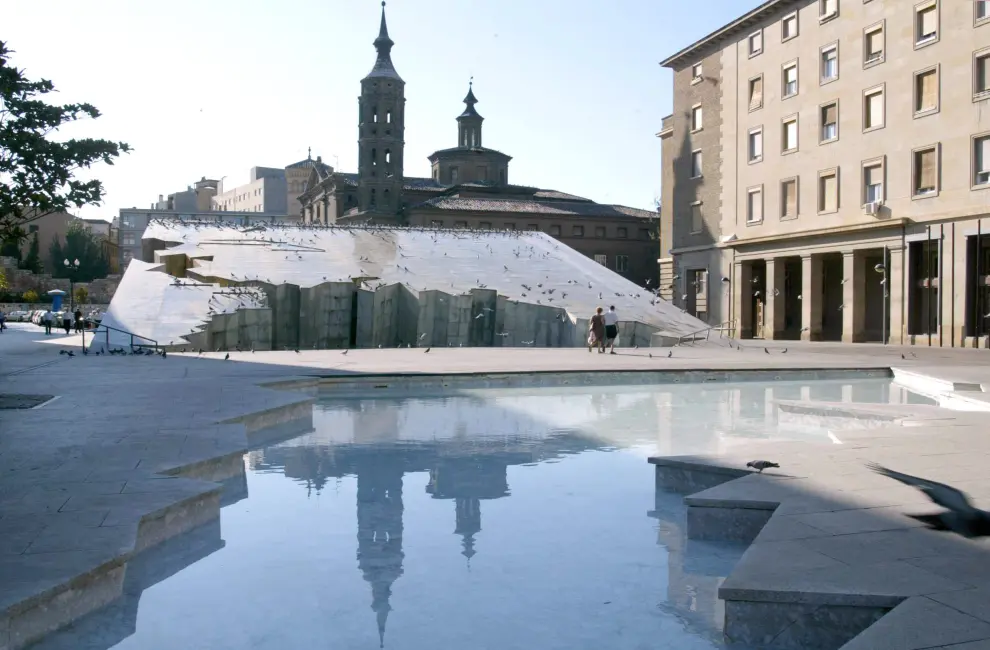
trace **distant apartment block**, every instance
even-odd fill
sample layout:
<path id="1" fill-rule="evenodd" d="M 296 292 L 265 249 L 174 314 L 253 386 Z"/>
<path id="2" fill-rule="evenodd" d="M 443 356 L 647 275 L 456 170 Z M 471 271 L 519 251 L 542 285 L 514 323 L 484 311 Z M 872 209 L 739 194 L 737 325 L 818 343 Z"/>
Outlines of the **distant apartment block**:
<path id="1" fill-rule="evenodd" d="M 711 324 L 732 321 L 743 338 L 868 341 L 944 346 L 986 346 L 990 336 L 990 42 L 990 0 L 771 0 L 661 62 L 674 71 L 673 112 L 662 123 L 663 167 L 661 284 L 670 299 Z"/>
<path id="2" fill-rule="evenodd" d="M 318 156 L 314 161 L 311 157 L 283 168 L 255 167 L 251 169 L 249 183 L 227 190 L 222 188 L 212 201 L 212 209 L 216 211 L 255 212 L 263 212 L 282 215 L 292 222 L 301 221 L 302 208 L 298 199 L 299 195 L 306 191 L 311 168 L 318 167 L 327 172 L 332 171 Z"/>

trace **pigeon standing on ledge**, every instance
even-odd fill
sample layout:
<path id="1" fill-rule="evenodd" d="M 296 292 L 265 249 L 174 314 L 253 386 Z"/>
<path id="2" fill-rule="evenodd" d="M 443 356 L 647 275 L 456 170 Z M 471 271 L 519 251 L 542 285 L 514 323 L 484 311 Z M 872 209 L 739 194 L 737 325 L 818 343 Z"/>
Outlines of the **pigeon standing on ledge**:
<path id="1" fill-rule="evenodd" d="M 907 515 L 912 518 L 923 523 L 929 528 L 936 530 L 950 531 L 969 538 L 984 537 L 990 536 L 990 512 L 978 509 L 973 505 L 962 491 L 947 485 L 895 471 L 874 463 L 868 463 L 867 467 L 877 473 L 918 489 L 936 504 L 946 508 L 945 512 L 929 515 Z"/>
<path id="2" fill-rule="evenodd" d="M 779 464 L 770 461 L 764 460 L 754 460 L 747 463 L 747 467 L 758 470 L 758 473 L 762 473 L 763 469 L 774 468 L 780 468 Z"/>

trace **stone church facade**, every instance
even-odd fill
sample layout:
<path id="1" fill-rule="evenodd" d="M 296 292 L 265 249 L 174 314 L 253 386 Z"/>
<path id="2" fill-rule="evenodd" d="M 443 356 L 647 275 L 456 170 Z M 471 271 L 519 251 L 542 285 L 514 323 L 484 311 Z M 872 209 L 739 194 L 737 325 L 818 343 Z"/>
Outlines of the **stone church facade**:
<path id="1" fill-rule="evenodd" d="M 299 197 L 302 221 L 307 224 L 384 224 L 401 226 L 542 231 L 636 283 L 656 285 L 658 252 L 658 213 L 624 206 L 600 204 L 577 195 L 509 183 L 509 155 L 483 145 L 483 122 L 471 84 L 464 100 L 465 109 L 457 118 L 457 146 L 436 151 L 429 158 L 432 173 L 429 178 L 404 176 L 405 84 L 390 60 L 393 43 L 388 33 L 383 4 L 379 35 L 373 42 L 378 55 L 370 73 L 362 80 L 359 102 L 359 156 L 357 173 L 342 173 L 324 164 L 310 166 L 304 192 Z"/>

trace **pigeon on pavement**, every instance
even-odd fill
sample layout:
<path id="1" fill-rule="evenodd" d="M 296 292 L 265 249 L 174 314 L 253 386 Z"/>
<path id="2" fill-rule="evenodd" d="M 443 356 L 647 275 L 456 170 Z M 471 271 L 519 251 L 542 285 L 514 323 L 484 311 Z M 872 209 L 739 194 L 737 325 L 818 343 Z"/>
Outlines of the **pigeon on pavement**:
<path id="1" fill-rule="evenodd" d="M 773 468 L 780 468 L 779 464 L 770 461 L 764 460 L 754 460 L 747 463 L 747 467 L 758 470 L 760 474 L 764 469 Z"/>
<path id="2" fill-rule="evenodd" d="M 912 518 L 923 523 L 930 529 L 949 531 L 970 538 L 990 536 L 990 512 L 979 509 L 972 505 L 965 493 L 948 485 L 913 476 L 892 470 L 875 463 L 868 463 L 867 467 L 877 473 L 918 489 L 934 503 L 945 508 L 945 512 L 929 515 L 907 515 Z"/>

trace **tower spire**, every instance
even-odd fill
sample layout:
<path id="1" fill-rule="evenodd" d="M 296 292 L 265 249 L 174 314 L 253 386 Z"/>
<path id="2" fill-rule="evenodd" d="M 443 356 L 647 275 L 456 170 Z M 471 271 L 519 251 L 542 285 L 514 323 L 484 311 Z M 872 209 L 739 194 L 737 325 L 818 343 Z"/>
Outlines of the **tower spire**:
<path id="1" fill-rule="evenodd" d="M 473 75 L 469 82 L 469 90 L 463 101 L 466 106 L 461 115 L 457 117 L 458 127 L 458 146 L 465 148 L 482 147 L 482 123 L 484 118 L 476 111 L 475 106 L 478 102 L 473 92 Z"/>
<path id="2" fill-rule="evenodd" d="M 389 36 L 386 22 L 385 9 L 386 4 L 383 0 L 379 34 L 373 43 L 377 53 L 377 57 L 376 62 L 372 70 L 365 78 L 382 77 L 387 77 L 401 81 L 401 79 L 395 70 L 390 57 L 390 53 L 394 43 Z"/>

